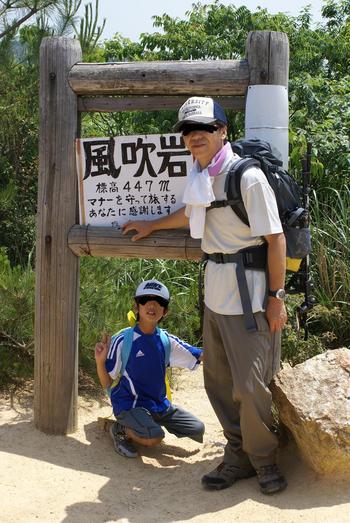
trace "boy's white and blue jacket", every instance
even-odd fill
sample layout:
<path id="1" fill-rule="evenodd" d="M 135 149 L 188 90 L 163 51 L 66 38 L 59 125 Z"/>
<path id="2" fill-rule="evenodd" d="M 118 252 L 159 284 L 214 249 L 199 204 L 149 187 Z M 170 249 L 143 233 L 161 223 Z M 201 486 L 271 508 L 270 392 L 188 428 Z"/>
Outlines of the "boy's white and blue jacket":
<path id="1" fill-rule="evenodd" d="M 165 375 L 165 351 L 159 333 L 147 334 L 142 333 L 137 324 L 134 328 L 133 341 L 129 357 L 123 374 L 117 386 L 111 388 L 111 400 L 115 416 L 124 410 L 129 410 L 136 407 L 143 407 L 152 412 L 158 413 L 166 410 L 171 405 L 166 396 Z M 190 345 L 171 334 L 167 333 L 170 343 L 170 355 L 169 366 L 185 368 L 194 370 L 197 366 L 202 349 Z M 117 380 L 121 367 L 121 350 L 124 336 L 123 331 L 112 338 L 105 366 L 108 373 L 113 380 Z"/>

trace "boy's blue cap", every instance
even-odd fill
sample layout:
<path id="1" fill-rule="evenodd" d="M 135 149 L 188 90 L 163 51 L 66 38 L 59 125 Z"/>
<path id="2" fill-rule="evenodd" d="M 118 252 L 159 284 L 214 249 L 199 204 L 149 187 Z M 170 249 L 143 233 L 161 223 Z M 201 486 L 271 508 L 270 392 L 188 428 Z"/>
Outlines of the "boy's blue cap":
<path id="1" fill-rule="evenodd" d="M 211 98 L 207 97 L 191 97 L 183 104 L 179 110 L 178 117 L 178 121 L 173 128 L 174 132 L 179 132 L 188 124 L 193 124 L 200 123 L 208 125 L 218 123 L 218 124 L 227 125 L 227 118 L 224 110 L 220 105 L 220 104 Z"/>

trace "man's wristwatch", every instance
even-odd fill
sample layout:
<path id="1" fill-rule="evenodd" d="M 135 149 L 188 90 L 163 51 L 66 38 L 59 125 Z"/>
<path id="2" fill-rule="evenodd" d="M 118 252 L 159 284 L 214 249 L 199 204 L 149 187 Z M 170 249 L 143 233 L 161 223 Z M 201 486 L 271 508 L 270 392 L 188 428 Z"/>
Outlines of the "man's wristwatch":
<path id="1" fill-rule="evenodd" d="M 285 289 L 282 288 L 275 291 L 268 290 L 268 296 L 274 297 L 280 300 L 284 301 L 285 297 L 286 297 L 286 293 Z"/>

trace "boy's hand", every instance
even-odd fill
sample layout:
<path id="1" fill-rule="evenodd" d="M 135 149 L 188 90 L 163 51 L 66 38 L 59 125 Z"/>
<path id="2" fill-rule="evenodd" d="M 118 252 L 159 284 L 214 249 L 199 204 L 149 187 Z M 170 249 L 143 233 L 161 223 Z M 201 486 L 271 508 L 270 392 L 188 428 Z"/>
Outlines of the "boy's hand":
<path id="1" fill-rule="evenodd" d="M 110 345 L 111 337 L 105 333 L 104 334 L 103 332 L 101 341 L 96 344 L 95 347 L 95 357 L 96 363 L 103 363 L 106 361 L 108 352 Z"/>

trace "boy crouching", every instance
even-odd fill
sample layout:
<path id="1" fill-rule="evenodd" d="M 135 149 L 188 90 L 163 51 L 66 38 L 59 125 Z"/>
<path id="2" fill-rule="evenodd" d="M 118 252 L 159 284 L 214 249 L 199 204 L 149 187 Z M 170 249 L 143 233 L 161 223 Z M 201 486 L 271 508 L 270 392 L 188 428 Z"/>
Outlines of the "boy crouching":
<path id="1" fill-rule="evenodd" d="M 155 279 L 141 282 L 135 293 L 135 303 L 137 311 L 137 322 L 134 328 L 125 329 L 110 339 L 106 338 L 95 345 L 95 356 L 98 375 L 102 386 L 108 389 L 116 421 L 110 428 L 110 432 L 116 452 L 125 457 L 133 458 L 139 455 L 133 443 L 149 446 L 153 446 L 161 442 L 165 435 L 162 426 L 178 437 L 188 437 L 199 442 L 203 442 L 204 424 L 192 414 L 171 403 L 166 395 L 166 366 L 186 368 L 194 370 L 201 361 L 202 349 L 192 346 L 159 328 L 158 324 L 167 313 L 170 297 L 167 287 Z"/>

